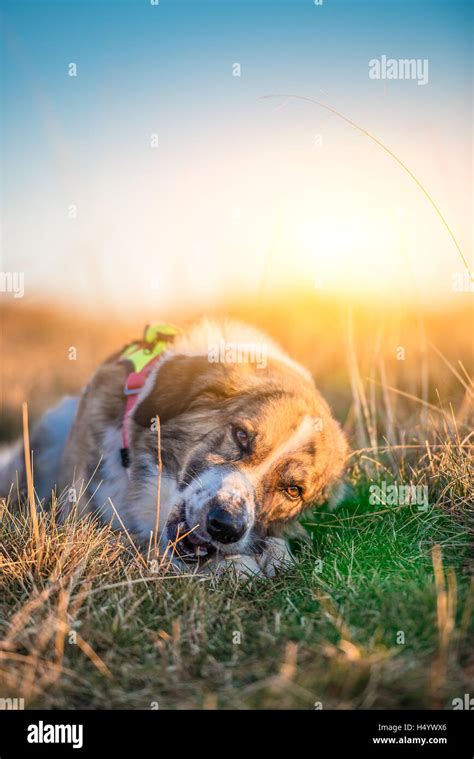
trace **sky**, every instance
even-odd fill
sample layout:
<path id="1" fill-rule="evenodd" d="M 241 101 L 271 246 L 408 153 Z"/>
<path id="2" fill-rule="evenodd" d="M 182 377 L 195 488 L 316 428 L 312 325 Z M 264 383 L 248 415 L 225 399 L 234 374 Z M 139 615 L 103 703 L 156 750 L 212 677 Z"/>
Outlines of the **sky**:
<path id="1" fill-rule="evenodd" d="M 1 263 L 2 271 L 24 272 L 25 298 L 32 302 L 52 301 L 90 309 L 133 310 L 192 304 L 197 307 L 229 297 L 254 297 L 300 287 L 340 296 L 448 300 L 470 289 L 458 248 L 472 270 L 472 3 L 461 0 L 267 0 L 74 0 L 2 0 L 1 6 Z M 387 60 L 416 59 L 420 68 L 413 78 L 393 77 L 370 78 L 369 71 L 385 56 Z M 449 226 L 455 242 L 426 194 Z"/>

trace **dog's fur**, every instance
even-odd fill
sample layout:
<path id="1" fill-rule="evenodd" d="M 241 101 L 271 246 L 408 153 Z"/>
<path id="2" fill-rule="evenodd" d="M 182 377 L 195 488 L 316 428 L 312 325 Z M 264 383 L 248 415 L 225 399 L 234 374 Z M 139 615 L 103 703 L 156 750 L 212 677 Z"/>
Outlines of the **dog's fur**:
<path id="1" fill-rule="evenodd" d="M 55 410 L 48 412 L 32 434 L 36 486 L 39 497 L 49 499 L 53 487 L 65 496 L 66 509 L 81 494 L 79 505 L 82 510 L 101 514 L 102 519 L 127 528 L 143 546 L 148 545 L 156 523 L 158 475 L 158 438 L 156 417 L 160 425 L 162 470 L 160 481 L 159 535 L 162 548 L 192 529 L 191 535 L 175 544 L 175 554 L 189 560 L 209 553 L 204 565 L 218 568 L 232 561 L 246 571 L 270 574 L 290 557 L 281 536 L 286 525 L 297 518 L 306 506 L 329 499 L 342 473 L 347 450 L 345 438 L 306 370 L 292 360 L 263 333 L 236 322 L 216 323 L 204 320 L 177 338 L 150 374 L 127 421 L 131 464 L 128 469 L 121 467 L 120 456 L 126 366 L 114 356 L 101 365 L 79 400 L 69 398 Z M 268 358 L 265 368 L 249 361 L 238 363 L 210 363 L 209 346 L 217 342 L 265 345 Z M 211 539 L 206 527 L 209 508 L 215 503 L 245 521 L 245 532 L 235 543 L 221 543 Z M 4 491 L 17 469 L 22 483 L 19 451 L 4 468 L 0 484 Z M 244 430 L 249 444 L 242 450 L 234 430 Z M 291 499 L 285 489 L 298 486 L 301 490 L 300 496 Z"/>

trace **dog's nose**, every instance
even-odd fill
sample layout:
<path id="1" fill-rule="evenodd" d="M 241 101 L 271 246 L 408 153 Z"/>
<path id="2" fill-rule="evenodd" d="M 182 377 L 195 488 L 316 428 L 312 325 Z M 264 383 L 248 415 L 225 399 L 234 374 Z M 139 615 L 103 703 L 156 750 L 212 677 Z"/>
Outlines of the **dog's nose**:
<path id="1" fill-rule="evenodd" d="M 247 525 L 246 516 L 240 513 L 234 513 L 219 506 L 215 505 L 210 509 L 207 519 L 207 530 L 212 539 L 222 543 L 231 543 L 236 542 L 244 535 Z"/>

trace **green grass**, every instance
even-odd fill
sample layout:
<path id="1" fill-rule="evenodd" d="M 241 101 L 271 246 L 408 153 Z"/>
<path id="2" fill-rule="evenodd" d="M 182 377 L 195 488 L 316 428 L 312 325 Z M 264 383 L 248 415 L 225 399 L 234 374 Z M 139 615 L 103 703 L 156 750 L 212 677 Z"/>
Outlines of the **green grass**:
<path id="1" fill-rule="evenodd" d="M 230 575 L 218 581 L 211 578 L 159 576 L 146 571 L 110 530 L 90 524 L 57 526 L 49 513 L 42 516 L 43 533 L 48 536 L 36 573 L 33 566 L 38 557 L 26 516 L 21 518 L 5 513 L 2 523 L 3 560 L 12 559 L 16 569 L 3 573 L 0 616 L 2 638 L 14 621 L 14 613 L 47 587 L 52 593 L 26 616 L 2 655 L 15 654 L 21 658 L 1 659 L 2 694 L 26 697 L 29 706 L 52 708 L 150 708 L 154 701 L 162 708 L 314 708 L 317 702 L 324 708 L 450 708 L 451 699 L 469 692 L 469 583 L 468 570 L 469 534 L 462 522 L 436 506 L 423 513 L 414 507 L 376 507 L 368 505 L 367 486 L 363 481 L 334 513 L 322 508 L 307 514 L 305 522 L 311 540 L 293 545 L 298 564 L 272 581 L 258 578 L 240 585 Z M 443 610 L 443 588 L 435 584 L 432 550 L 435 544 L 441 546 L 448 601 L 447 636 L 443 644 L 438 613 Z M 94 663 L 79 645 L 69 642 L 71 629 L 77 631 L 100 659 Z M 69 617 L 61 616 L 61 594 L 66 594 Z M 454 599 L 454 576 L 458 603 L 450 618 L 449 605 Z M 52 675 L 47 662 L 59 664 Z"/>

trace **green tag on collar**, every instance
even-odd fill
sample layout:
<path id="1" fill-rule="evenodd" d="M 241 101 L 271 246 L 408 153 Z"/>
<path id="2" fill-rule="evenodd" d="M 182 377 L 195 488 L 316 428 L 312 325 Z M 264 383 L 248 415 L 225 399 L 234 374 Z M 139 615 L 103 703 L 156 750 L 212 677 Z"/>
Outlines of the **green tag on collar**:
<path id="1" fill-rule="evenodd" d="M 130 344 L 123 352 L 120 358 L 125 359 L 131 362 L 135 372 L 140 372 L 148 363 L 166 350 L 169 344 L 175 336 L 181 334 L 181 330 L 177 327 L 173 325 L 160 323 L 153 323 L 145 328 L 143 341 Z"/>

